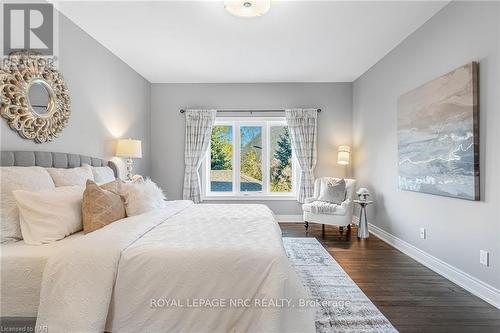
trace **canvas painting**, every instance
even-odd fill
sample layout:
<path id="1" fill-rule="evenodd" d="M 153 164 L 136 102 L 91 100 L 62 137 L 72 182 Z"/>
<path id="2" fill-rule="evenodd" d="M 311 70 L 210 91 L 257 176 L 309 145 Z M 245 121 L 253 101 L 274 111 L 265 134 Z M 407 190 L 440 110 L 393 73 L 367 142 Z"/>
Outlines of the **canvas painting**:
<path id="1" fill-rule="evenodd" d="M 399 165 L 399 189 L 471 200 L 479 200 L 479 123 L 477 63 L 470 63 L 455 70 L 400 96 L 398 103 L 398 135 Z"/>

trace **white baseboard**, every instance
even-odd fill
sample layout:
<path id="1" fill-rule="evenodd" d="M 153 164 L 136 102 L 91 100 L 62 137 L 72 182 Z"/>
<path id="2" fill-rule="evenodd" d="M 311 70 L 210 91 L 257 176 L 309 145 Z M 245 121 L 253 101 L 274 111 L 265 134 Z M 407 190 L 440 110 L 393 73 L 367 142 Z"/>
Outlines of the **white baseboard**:
<path id="1" fill-rule="evenodd" d="M 288 222 L 299 223 L 303 223 L 303 216 L 301 215 L 275 215 L 276 218 L 278 222 Z"/>
<path id="2" fill-rule="evenodd" d="M 382 240 L 420 263 L 449 280 L 465 289 L 476 296 L 496 307 L 500 309 L 500 290 L 474 277 L 420 249 L 372 224 L 369 224 L 369 231 Z"/>

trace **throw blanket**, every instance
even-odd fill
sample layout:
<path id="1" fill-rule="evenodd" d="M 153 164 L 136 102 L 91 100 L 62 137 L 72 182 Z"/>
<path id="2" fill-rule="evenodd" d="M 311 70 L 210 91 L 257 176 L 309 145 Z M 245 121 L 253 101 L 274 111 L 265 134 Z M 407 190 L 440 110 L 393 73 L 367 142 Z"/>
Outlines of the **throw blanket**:
<path id="1" fill-rule="evenodd" d="M 338 205 L 330 202 L 322 201 L 316 200 L 318 201 L 315 201 L 310 204 L 311 210 L 312 213 L 317 214 L 328 214 L 333 215 Z"/>
<path id="2" fill-rule="evenodd" d="M 269 208 L 261 205 L 194 205 L 190 202 L 178 201 L 164 209 L 125 219 L 90 234 L 77 244 L 73 244 L 49 261 L 44 275 L 37 328 L 48 327 L 49 332 L 101 332 L 105 329 L 115 332 L 314 332 L 314 309 L 306 307 L 286 307 L 288 301 L 296 305 L 308 295 L 289 264 L 281 239 L 281 232 Z M 250 303 L 231 303 L 239 300 Z"/>

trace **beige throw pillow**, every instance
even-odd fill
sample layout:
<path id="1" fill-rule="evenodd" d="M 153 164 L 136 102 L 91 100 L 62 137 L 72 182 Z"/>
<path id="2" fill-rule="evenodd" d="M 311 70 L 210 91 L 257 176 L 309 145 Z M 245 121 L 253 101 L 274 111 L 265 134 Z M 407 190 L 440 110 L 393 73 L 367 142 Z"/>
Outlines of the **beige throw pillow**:
<path id="1" fill-rule="evenodd" d="M 88 233 L 101 228 L 113 222 L 126 217 L 126 213 L 124 203 L 120 194 L 122 191 L 122 181 L 117 179 L 117 180 L 104 184 L 100 186 L 91 180 L 87 180 L 86 187 L 83 195 L 82 206 L 82 213 L 84 233 Z"/>

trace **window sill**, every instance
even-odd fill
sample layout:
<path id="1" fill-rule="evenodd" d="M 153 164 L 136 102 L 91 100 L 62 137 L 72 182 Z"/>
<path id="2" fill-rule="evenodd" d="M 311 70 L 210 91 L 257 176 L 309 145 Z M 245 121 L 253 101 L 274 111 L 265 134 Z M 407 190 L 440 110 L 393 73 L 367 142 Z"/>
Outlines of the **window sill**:
<path id="1" fill-rule="evenodd" d="M 222 196 L 204 196 L 203 199 L 205 201 L 295 201 L 298 199 L 294 196 L 267 196 L 259 195 L 237 196 L 226 196 L 220 195 Z"/>

